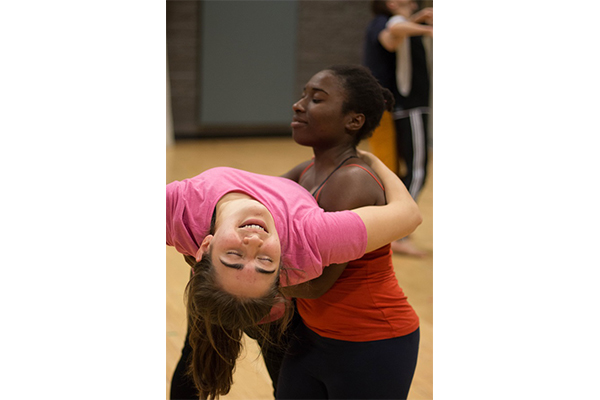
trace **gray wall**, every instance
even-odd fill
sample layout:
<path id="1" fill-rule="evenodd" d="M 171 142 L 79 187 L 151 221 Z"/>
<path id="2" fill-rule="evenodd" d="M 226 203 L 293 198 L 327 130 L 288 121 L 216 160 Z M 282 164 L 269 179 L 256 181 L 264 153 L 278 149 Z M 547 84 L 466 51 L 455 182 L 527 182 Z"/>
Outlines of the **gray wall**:
<path id="1" fill-rule="evenodd" d="M 361 63 L 363 37 L 367 26 L 372 17 L 368 1 L 361 1 L 347 0 L 345 1 L 300 1 L 299 13 L 297 57 L 296 91 L 299 96 L 305 84 L 315 73 L 333 64 Z"/>
<path id="2" fill-rule="evenodd" d="M 200 81 L 200 111 L 199 118 L 202 126 L 241 128 L 249 126 L 257 128 L 274 126 L 283 129 L 288 125 L 292 114 L 290 105 L 294 97 L 295 59 L 297 8 L 297 0 L 275 1 L 258 1 L 208 1 L 203 3 L 201 26 L 203 40 L 201 44 L 199 69 Z"/>
<path id="3" fill-rule="evenodd" d="M 207 93 L 203 86 L 202 55 L 205 54 L 201 46 L 203 30 L 201 24 L 204 11 L 204 1 L 167 1 L 167 48 L 170 76 L 174 131 L 177 138 L 209 136 L 291 134 L 287 122 L 284 127 L 280 122 L 266 119 L 244 126 L 233 126 L 225 124 L 219 126 L 203 124 L 200 115 L 203 100 L 202 93 Z M 360 63 L 364 31 L 371 18 L 368 1 L 349 0 L 343 1 L 330 1 L 298 0 L 296 5 L 295 48 L 293 56 L 285 55 L 286 59 L 295 58 L 295 67 L 282 62 L 281 68 L 291 74 L 292 98 L 287 105 L 281 96 L 287 89 L 278 91 L 276 87 L 269 88 L 275 98 L 280 98 L 281 106 L 290 110 L 290 118 L 292 104 L 300 94 L 305 83 L 315 73 L 331 64 L 346 63 Z M 237 96 L 232 90 L 231 96 Z M 221 3 L 236 3 L 227 1 Z M 278 115 L 284 112 L 279 110 Z"/>
<path id="4" fill-rule="evenodd" d="M 172 117 L 175 135 L 195 135 L 197 130 L 198 82 L 197 74 L 199 39 L 199 8 L 200 2 L 192 1 L 166 1 L 166 36 L 168 69 L 170 85 Z"/>

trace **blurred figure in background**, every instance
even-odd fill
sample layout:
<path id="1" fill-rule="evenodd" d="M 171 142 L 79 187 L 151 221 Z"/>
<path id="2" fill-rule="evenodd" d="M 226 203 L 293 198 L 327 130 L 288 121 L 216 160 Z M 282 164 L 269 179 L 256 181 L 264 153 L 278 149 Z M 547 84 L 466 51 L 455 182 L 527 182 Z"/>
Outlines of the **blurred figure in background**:
<path id="1" fill-rule="evenodd" d="M 381 85 L 394 93 L 395 107 L 392 113 L 387 112 L 383 115 L 381 124 L 375 131 L 369 142 L 372 152 L 399 175 L 412 196 L 416 201 L 425 181 L 427 172 L 428 152 L 428 131 L 430 107 L 430 61 L 427 48 L 433 35 L 433 8 L 429 7 L 418 10 L 417 2 L 409 0 L 372 0 L 371 7 L 374 17 L 367 28 L 363 52 L 363 65 L 369 68 Z M 392 250 L 397 253 L 420 257 L 427 255 L 415 246 L 408 236 L 392 243 Z M 405 168 L 400 169 L 400 161 Z"/>

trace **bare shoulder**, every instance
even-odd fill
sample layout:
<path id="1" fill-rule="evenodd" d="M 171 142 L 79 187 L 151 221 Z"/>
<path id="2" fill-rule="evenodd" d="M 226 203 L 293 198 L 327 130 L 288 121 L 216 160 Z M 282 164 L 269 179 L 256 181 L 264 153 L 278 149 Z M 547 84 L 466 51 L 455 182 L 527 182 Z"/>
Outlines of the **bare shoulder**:
<path id="1" fill-rule="evenodd" d="M 299 182 L 300 176 L 305 169 L 314 161 L 311 159 L 299 164 L 281 176 L 285 178 L 290 179 L 296 182 Z"/>
<path id="2" fill-rule="evenodd" d="M 319 198 L 319 204 L 325 209 L 331 211 L 350 209 L 371 205 L 381 205 L 385 204 L 385 198 L 384 191 L 380 185 L 380 180 L 374 171 L 367 166 L 364 162 L 360 161 L 343 167 L 336 171 L 329 179 L 321 191 Z"/>

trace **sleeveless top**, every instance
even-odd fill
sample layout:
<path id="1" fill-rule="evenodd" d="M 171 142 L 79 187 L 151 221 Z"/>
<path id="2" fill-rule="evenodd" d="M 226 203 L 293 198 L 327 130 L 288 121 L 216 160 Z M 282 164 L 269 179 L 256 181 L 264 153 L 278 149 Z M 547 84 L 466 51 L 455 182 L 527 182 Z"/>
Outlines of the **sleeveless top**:
<path id="1" fill-rule="evenodd" d="M 389 244 L 364 255 L 362 258 L 350 262 L 333 286 L 323 295 L 316 299 L 296 299 L 297 307 L 305 325 L 320 336 L 338 340 L 361 342 L 393 338 L 413 333 L 419 326 L 419 319 L 399 285 L 394 270 Z M 349 159 L 346 159 L 335 169 L 313 193 L 317 201 L 323 188 L 332 174 L 342 167 L 355 166 L 368 170 L 357 164 L 342 165 Z M 313 162 L 303 171 L 301 176 L 312 167 Z M 378 184 L 383 187 L 377 178 L 371 174 Z"/>

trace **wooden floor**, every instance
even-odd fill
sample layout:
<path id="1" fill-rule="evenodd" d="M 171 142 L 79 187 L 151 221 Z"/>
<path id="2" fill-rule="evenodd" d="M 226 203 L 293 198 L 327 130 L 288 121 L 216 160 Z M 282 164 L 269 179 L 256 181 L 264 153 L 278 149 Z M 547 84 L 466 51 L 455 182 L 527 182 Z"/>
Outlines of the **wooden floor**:
<path id="1" fill-rule="evenodd" d="M 195 141 L 182 141 L 167 147 L 166 168 L 167 183 L 191 177 L 209 168 L 220 166 L 229 166 L 263 174 L 280 175 L 299 163 L 312 157 L 311 149 L 299 146 L 290 138 L 252 138 L 248 139 L 207 139 Z M 418 363 L 409 397 L 413 400 L 433 398 L 433 218 L 433 180 L 431 164 L 427 181 L 418 201 L 423 217 L 423 223 L 412 236 L 419 247 L 430 252 L 430 256 L 423 259 L 416 259 L 394 255 L 393 261 L 398 279 L 411 304 L 419 315 L 421 323 L 421 339 Z M 189 275 L 189 267 L 172 247 L 167 247 L 166 260 L 166 366 L 167 400 L 173 371 L 178 361 L 186 330 L 183 291 Z M 221 399 L 234 400 L 267 400 L 273 398 L 270 379 L 254 340 L 246 338 L 244 355 L 238 361 L 232 388 L 229 394 Z M 366 144 L 360 148 L 368 149 Z"/>

